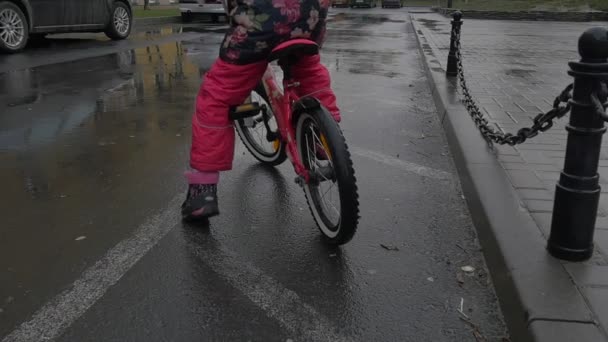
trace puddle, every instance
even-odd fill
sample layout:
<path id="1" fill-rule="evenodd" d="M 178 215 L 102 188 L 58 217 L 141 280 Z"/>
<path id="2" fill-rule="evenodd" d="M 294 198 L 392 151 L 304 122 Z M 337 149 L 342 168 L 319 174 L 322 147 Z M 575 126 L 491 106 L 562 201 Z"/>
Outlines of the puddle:
<path id="1" fill-rule="evenodd" d="M 416 19 L 418 21 L 425 27 L 433 31 L 441 31 L 444 30 L 436 27 L 440 25 L 440 22 L 436 20 L 422 18 Z"/>
<path id="2" fill-rule="evenodd" d="M 63 137 L 70 137 L 67 147 L 83 145 L 80 140 L 88 141 L 90 130 L 98 131 L 99 127 L 113 127 L 110 136 L 127 136 L 153 124 L 160 130 L 179 129 L 169 122 L 143 120 L 153 114 L 172 112 L 177 108 L 181 108 L 180 121 L 187 121 L 191 114 L 191 107 L 200 82 L 200 77 L 212 60 L 200 60 L 204 67 L 189 60 L 182 42 L 166 43 L 82 60 L 5 73 L 0 75 L 0 151 L 32 149 L 38 146 L 56 146 L 58 154 L 66 145 L 54 143 Z"/>
<path id="3" fill-rule="evenodd" d="M 327 22 L 338 23 L 343 22 L 347 22 L 353 26 L 368 25 L 375 25 L 383 23 L 404 23 L 408 21 L 400 19 L 392 19 L 385 15 L 380 14 L 348 13 L 339 13 L 328 18 Z"/>

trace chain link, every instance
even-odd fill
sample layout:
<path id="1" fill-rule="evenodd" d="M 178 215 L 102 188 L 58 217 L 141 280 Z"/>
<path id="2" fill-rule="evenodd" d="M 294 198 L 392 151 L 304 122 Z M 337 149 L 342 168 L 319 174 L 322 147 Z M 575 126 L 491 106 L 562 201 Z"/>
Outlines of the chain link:
<path id="1" fill-rule="evenodd" d="M 478 106 L 471 94 L 465 79 L 462 57 L 460 38 L 460 34 L 454 27 L 452 33 L 455 38 L 455 42 L 458 72 L 458 77 L 462 91 L 464 105 L 484 138 L 489 144 L 496 143 L 502 145 L 506 144 L 512 146 L 523 143 L 528 139 L 537 136 L 539 132 L 544 132 L 550 129 L 553 125 L 553 120 L 560 118 L 567 114 L 571 108 L 569 102 L 572 97 L 573 84 L 568 85 L 555 100 L 552 109 L 547 112 L 537 115 L 533 120 L 533 126 L 522 128 L 515 134 L 502 132 L 493 127 Z"/>
<path id="2" fill-rule="evenodd" d="M 608 115 L 606 112 L 606 105 L 605 103 L 608 97 L 608 82 L 601 80 L 597 80 L 594 85 L 594 88 L 591 94 L 591 101 L 597 113 L 604 121 L 608 121 Z"/>

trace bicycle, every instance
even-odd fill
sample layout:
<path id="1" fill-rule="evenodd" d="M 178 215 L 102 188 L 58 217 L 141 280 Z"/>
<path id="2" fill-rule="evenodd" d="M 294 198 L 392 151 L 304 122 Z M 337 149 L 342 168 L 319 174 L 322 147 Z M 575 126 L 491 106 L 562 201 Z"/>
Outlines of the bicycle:
<path id="1" fill-rule="evenodd" d="M 316 225 L 329 243 L 338 245 L 347 243 L 353 238 L 359 221 L 359 206 L 356 181 L 352 160 L 344 137 L 336 121 L 313 95 L 298 97 L 294 89 L 300 85 L 290 77 L 290 66 L 302 55 L 314 55 L 320 52 L 316 43 L 302 38 L 285 42 L 273 50 L 268 62 L 277 61 L 283 72 L 282 90 L 270 64 L 260 82 L 252 92 L 245 104 L 231 109 L 230 119 L 234 121 L 237 132 L 245 146 L 256 159 L 265 164 L 275 166 L 289 158 L 297 175 L 296 181 L 304 190 L 305 196 Z M 333 202 L 336 198 L 339 202 L 337 207 Z M 335 195 L 331 190 L 338 191 Z"/>

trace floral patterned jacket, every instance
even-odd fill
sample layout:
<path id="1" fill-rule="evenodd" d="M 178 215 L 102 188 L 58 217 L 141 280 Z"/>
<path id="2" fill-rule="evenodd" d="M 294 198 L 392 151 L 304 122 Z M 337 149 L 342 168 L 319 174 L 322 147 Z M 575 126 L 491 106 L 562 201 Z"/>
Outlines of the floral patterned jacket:
<path id="1" fill-rule="evenodd" d="M 220 50 L 220 58 L 225 61 L 236 64 L 247 64 L 257 62 L 265 59 L 275 46 L 285 41 L 296 38 L 304 38 L 312 40 L 322 45 L 325 35 L 326 26 L 325 22 L 331 0 L 230 0 L 230 13 L 232 24 L 225 37 Z"/>

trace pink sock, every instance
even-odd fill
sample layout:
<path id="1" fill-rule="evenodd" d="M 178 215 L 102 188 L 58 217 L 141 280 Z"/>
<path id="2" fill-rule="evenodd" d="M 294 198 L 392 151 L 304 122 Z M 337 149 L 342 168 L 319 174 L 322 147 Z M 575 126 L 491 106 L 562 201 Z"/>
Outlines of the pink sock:
<path id="1" fill-rule="evenodd" d="M 219 171 L 203 171 L 191 170 L 184 173 L 184 174 L 189 184 L 217 184 L 219 181 Z"/>

